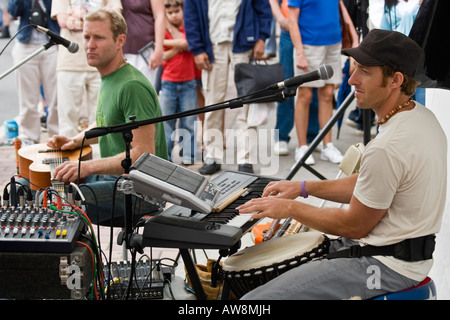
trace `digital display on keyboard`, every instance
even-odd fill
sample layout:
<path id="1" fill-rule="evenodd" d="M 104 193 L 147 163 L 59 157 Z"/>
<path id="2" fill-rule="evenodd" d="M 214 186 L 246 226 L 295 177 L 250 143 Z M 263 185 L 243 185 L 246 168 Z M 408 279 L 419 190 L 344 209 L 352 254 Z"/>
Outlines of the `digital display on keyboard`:
<path id="1" fill-rule="evenodd" d="M 196 194 L 206 178 L 192 171 L 160 158 L 156 157 L 147 157 L 141 161 L 136 161 L 132 168 L 138 169 L 142 172 L 180 188 L 194 194 Z"/>

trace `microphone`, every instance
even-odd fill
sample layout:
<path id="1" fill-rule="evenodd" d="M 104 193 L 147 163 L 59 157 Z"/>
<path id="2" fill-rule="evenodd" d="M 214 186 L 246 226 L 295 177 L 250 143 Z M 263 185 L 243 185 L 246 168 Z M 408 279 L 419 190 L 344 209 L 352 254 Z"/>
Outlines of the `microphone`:
<path id="1" fill-rule="evenodd" d="M 310 72 L 306 74 L 293 77 L 269 86 L 267 89 L 280 89 L 289 87 L 294 86 L 298 86 L 304 83 L 313 81 L 321 79 L 324 80 L 331 78 L 333 76 L 334 72 L 331 66 L 327 65 L 323 65 L 317 70 Z"/>
<path id="2" fill-rule="evenodd" d="M 31 25 L 39 31 L 48 35 L 51 39 L 53 41 L 57 44 L 60 44 L 67 48 L 68 51 L 72 53 L 76 53 L 78 51 L 79 47 L 77 43 L 73 42 L 70 41 L 60 36 L 54 32 L 48 29 L 38 25 Z"/>

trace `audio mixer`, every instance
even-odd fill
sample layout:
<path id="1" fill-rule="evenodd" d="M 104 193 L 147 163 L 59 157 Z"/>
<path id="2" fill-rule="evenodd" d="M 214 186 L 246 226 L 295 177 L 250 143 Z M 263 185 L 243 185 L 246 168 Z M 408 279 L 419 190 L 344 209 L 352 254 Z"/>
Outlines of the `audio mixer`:
<path id="1" fill-rule="evenodd" d="M 78 238 L 83 228 L 83 224 L 80 217 L 75 213 L 56 210 L 41 206 L 37 207 L 9 207 L 2 206 L 0 209 L 0 252 L 72 252 L 74 243 Z"/>
<path id="2" fill-rule="evenodd" d="M 160 260 L 155 260 L 151 261 L 147 260 L 143 261 L 139 260 L 134 267 L 134 275 L 132 280 L 131 275 L 132 268 L 129 261 L 124 261 L 114 262 L 110 265 L 105 265 L 103 270 L 105 278 L 109 281 L 108 290 L 108 299 L 118 300 L 125 299 L 127 289 L 131 280 L 130 299 L 144 300 L 151 299 L 164 299 L 164 280 L 162 272 L 160 268 Z"/>
<path id="3" fill-rule="evenodd" d="M 24 187 L 11 178 L 11 182 L 3 189 L 3 196 L 0 202 L 0 299 L 86 299 L 94 279 L 95 258 L 98 254 L 92 245 L 95 240 L 93 236 L 92 227 L 86 214 L 86 209 L 77 196 L 70 192 L 65 196 L 51 188 L 40 190 L 33 195 L 29 189 Z"/>

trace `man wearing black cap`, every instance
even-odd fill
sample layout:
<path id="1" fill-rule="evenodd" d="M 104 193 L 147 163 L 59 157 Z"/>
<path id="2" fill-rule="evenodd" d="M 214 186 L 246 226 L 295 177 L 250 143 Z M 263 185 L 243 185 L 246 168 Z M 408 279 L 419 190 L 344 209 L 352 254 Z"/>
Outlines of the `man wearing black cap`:
<path id="1" fill-rule="evenodd" d="M 261 198 L 252 200 L 238 208 L 241 213 L 260 212 L 254 216 L 281 219 L 290 217 L 313 229 L 340 238 L 331 241 L 329 253 L 325 259 L 313 261 L 292 269 L 247 294 L 243 299 L 347 299 L 354 298 L 369 299 L 376 296 L 413 287 L 426 278 L 432 266 L 432 253 L 434 249 L 434 234 L 439 231 L 446 198 L 447 144 L 445 134 L 433 113 L 422 105 L 410 99 L 417 85 L 413 77 L 422 53 L 421 49 L 413 40 L 398 32 L 373 29 L 356 48 L 347 49 L 342 52 L 354 59 L 355 70 L 348 82 L 354 87 L 357 106 L 363 109 L 371 108 L 378 116 L 379 134 L 366 147 L 358 174 L 332 181 L 289 181 L 273 182 L 266 187 Z M 293 199 L 299 196 L 308 197 L 308 195 L 350 205 L 343 208 L 318 208 Z"/>

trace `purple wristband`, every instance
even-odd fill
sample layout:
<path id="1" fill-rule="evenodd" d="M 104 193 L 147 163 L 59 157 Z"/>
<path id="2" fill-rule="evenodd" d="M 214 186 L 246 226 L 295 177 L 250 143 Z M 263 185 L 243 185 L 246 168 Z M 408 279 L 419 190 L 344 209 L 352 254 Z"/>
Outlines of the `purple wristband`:
<path id="1" fill-rule="evenodd" d="M 301 193 L 303 198 L 308 198 L 308 194 L 306 193 L 305 186 L 305 182 L 307 182 L 303 180 L 301 183 Z"/>

